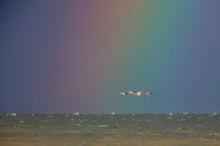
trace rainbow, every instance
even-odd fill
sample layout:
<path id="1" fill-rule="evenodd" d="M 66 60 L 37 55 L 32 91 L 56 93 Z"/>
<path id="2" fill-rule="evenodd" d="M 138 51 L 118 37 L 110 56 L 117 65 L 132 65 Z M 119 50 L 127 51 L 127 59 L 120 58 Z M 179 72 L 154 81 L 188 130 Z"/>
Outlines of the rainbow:
<path id="1" fill-rule="evenodd" d="M 4 98 L 0 105 L 3 111 L 34 112 L 72 112 L 95 113 L 109 113 L 114 112 L 119 113 L 174 112 L 211 112 L 215 110 L 219 110 L 219 106 L 212 106 L 214 102 L 208 102 L 207 95 L 200 91 L 207 90 L 216 93 L 219 88 L 211 88 L 210 86 L 219 87 L 219 70 L 215 62 L 219 62 L 218 56 L 219 38 L 219 1 L 161 0 L 113 0 L 105 1 L 101 0 L 85 1 L 77 0 L 67 1 L 33 1 L 27 2 L 21 1 L 17 7 L 8 2 L 4 10 L 6 16 L 3 22 L 7 26 L 4 30 L 6 46 L 5 56 L 7 64 L 4 70 L 7 85 L 4 91 Z M 150 89 L 156 94 L 151 98 L 121 98 L 117 93 L 126 89 L 143 90 Z M 213 101 L 215 101 L 217 96 L 213 93 Z M 185 95 L 186 89 L 189 94 Z"/>

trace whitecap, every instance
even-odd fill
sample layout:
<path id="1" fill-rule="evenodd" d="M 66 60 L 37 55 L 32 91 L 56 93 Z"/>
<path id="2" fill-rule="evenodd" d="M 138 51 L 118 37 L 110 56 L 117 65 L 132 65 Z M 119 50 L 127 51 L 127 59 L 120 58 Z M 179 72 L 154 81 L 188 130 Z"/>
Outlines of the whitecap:
<path id="1" fill-rule="evenodd" d="M 75 112 L 74 114 L 73 112 L 73 115 L 77 116 L 81 114 L 79 112 Z"/>
<path id="2" fill-rule="evenodd" d="M 117 113 L 113 112 L 112 111 L 111 115 L 115 115 Z"/>
<path id="3" fill-rule="evenodd" d="M 66 133 L 78 133 L 78 131 L 63 131 Z"/>
<path id="4" fill-rule="evenodd" d="M 52 115 L 47 116 L 50 118 L 51 118 L 54 116 Z"/>
<path id="5" fill-rule="evenodd" d="M 169 116 L 173 116 L 173 115 L 172 111 L 170 114 L 169 112 Z"/>
<path id="6" fill-rule="evenodd" d="M 98 127 L 102 128 L 107 127 L 109 127 L 109 125 L 99 125 Z"/>
<path id="7" fill-rule="evenodd" d="M 6 115 L 9 116 L 14 116 L 14 117 L 18 115 L 15 113 L 10 113 Z"/>
<path id="8" fill-rule="evenodd" d="M 170 116 L 168 117 L 166 118 L 168 119 L 172 119 L 172 117 Z"/>
<path id="9" fill-rule="evenodd" d="M 179 119 L 176 121 L 180 122 L 185 121 L 185 119 Z"/>

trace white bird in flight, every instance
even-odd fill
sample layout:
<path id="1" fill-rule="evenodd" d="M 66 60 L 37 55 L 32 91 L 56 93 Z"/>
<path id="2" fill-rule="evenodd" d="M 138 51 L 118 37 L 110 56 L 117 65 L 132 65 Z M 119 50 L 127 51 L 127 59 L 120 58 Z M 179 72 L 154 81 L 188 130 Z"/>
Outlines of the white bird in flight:
<path id="1" fill-rule="evenodd" d="M 126 92 L 119 92 L 119 95 L 123 95 L 124 96 L 129 94 Z"/>
<path id="2" fill-rule="evenodd" d="M 142 96 L 143 92 L 141 91 L 132 91 L 130 90 L 126 92 L 119 92 L 119 95 L 123 95 L 124 96 L 129 95 Z M 147 91 L 145 94 L 145 95 L 150 96 L 154 95 L 152 94 L 154 93 L 148 90 Z"/>
<path id="3" fill-rule="evenodd" d="M 128 91 L 128 94 L 139 96 L 143 95 L 142 94 L 142 92 L 140 91 Z"/>
<path id="4" fill-rule="evenodd" d="M 153 94 L 154 93 L 148 90 L 145 94 L 148 96 L 152 96 Z"/>

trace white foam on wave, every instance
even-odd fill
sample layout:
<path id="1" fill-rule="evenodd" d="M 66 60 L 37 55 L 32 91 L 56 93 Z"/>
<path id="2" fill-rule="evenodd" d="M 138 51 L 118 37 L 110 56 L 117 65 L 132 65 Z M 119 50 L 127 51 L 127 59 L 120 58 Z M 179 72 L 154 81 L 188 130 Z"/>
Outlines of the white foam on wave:
<path id="1" fill-rule="evenodd" d="M 21 124 L 24 124 L 24 121 L 22 120 L 21 119 L 19 123 Z"/>
<path id="2" fill-rule="evenodd" d="M 173 116 L 173 115 L 172 111 L 170 114 L 169 112 L 169 116 Z"/>
<path id="3" fill-rule="evenodd" d="M 78 133 L 78 131 L 63 131 L 66 133 Z"/>
<path id="4" fill-rule="evenodd" d="M 75 112 L 74 114 L 73 112 L 73 115 L 77 116 L 81 114 L 79 112 Z"/>
<path id="5" fill-rule="evenodd" d="M 14 117 L 18 115 L 15 113 L 10 113 L 6 115 L 9 116 L 14 116 Z"/>
<path id="6" fill-rule="evenodd" d="M 51 118 L 54 116 L 52 115 L 47 116 L 50 118 Z"/>
<path id="7" fill-rule="evenodd" d="M 109 125 L 99 125 L 98 127 L 102 128 L 107 127 L 109 127 Z"/>
<path id="8" fill-rule="evenodd" d="M 166 118 L 168 119 L 172 119 L 172 117 L 170 116 L 168 117 Z"/>
<path id="9" fill-rule="evenodd" d="M 113 112 L 112 111 L 111 115 L 115 115 L 117 113 Z"/>

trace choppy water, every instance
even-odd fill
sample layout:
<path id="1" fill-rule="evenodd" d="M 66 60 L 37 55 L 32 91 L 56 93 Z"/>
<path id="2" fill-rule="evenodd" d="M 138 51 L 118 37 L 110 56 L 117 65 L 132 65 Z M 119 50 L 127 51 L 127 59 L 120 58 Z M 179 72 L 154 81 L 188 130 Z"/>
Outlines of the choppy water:
<path id="1" fill-rule="evenodd" d="M 132 114 L 124 115 L 103 115 L 81 114 L 0 114 L 0 137 L 17 137 L 22 136 L 29 137 L 43 136 L 50 137 L 56 137 L 95 138 L 109 138 L 138 137 L 142 136 L 143 137 L 156 137 L 154 136 L 163 137 L 186 138 L 195 137 L 211 139 L 220 139 L 220 115 L 216 114 L 202 114 L 198 115 L 192 114 L 140 114 L 136 115 Z"/>

